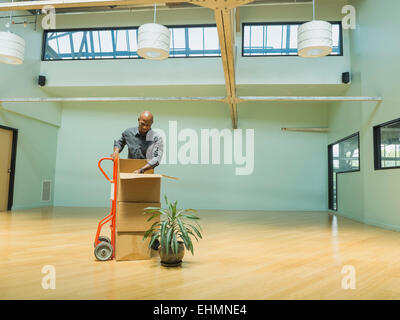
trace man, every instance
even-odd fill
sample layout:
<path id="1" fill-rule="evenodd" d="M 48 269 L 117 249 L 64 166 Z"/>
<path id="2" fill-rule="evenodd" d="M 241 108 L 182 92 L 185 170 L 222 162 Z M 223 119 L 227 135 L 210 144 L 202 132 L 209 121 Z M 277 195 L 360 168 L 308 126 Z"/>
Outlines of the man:
<path id="1" fill-rule="evenodd" d="M 153 114 L 149 111 L 144 111 L 139 115 L 138 122 L 138 127 L 127 128 L 122 134 L 122 137 L 118 140 L 114 142 L 114 153 L 110 156 L 114 159 L 124 148 L 126 144 L 128 147 L 128 159 L 147 159 L 147 164 L 141 168 L 134 171 L 134 173 L 143 173 L 146 171 L 159 165 L 163 154 L 164 145 L 161 136 L 151 129 L 153 122 Z"/>
<path id="2" fill-rule="evenodd" d="M 122 134 L 122 137 L 118 140 L 114 142 L 114 153 L 110 156 L 114 159 L 124 148 L 126 144 L 128 147 L 128 159 L 147 159 L 147 164 L 141 168 L 134 171 L 134 173 L 143 173 L 147 170 L 154 168 L 159 165 L 163 154 L 164 147 L 162 137 L 157 133 L 151 129 L 153 122 L 153 114 L 149 111 L 144 111 L 139 115 L 138 122 L 138 127 L 127 128 Z M 156 239 L 151 248 L 157 251 L 160 244 L 158 240 Z"/>

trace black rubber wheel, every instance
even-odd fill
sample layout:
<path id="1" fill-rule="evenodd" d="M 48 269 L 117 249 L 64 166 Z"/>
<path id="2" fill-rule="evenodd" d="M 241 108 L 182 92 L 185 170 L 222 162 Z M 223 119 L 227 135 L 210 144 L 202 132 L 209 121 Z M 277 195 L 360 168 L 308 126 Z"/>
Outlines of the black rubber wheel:
<path id="1" fill-rule="evenodd" d="M 104 241 L 102 242 L 101 242 L 96 246 L 94 250 L 94 254 L 97 259 L 101 261 L 105 261 L 109 260 L 112 256 L 113 252 L 113 248 L 110 243 Z"/>
<path id="2" fill-rule="evenodd" d="M 104 242 L 111 243 L 111 241 L 109 237 L 105 236 L 99 236 L 99 240 L 100 242 Z M 94 242 L 94 247 L 96 246 Z"/>

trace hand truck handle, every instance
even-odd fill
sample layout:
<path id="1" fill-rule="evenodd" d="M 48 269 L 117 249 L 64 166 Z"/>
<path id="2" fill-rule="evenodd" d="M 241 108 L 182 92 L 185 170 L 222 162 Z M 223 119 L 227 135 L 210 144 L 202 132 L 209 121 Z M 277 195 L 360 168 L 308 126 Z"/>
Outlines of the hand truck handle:
<path id="1" fill-rule="evenodd" d="M 119 161 L 117 160 L 119 159 L 114 159 L 110 157 L 104 157 L 106 158 L 101 158 L 98 163 L 98 166 L 100 170 L 108 181 L 112 183 L 114 182 L 114 181 L 110 179 L 103 169 L 101 165 L 101 163 L 105 160 Z"/>

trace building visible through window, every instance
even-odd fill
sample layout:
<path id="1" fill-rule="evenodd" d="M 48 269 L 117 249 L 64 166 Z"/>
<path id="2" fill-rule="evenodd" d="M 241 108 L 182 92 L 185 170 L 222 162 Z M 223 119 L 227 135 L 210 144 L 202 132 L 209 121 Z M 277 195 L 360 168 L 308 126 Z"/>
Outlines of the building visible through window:
<path id="1" fill-rule="evenodd" d="M 374 127 L 375 155 L 375 169 L 400 168 L 400 119 L 384 124 Z"/>
<path id="2" fill-rule="evenodd" d="M 328 179 L 329 183 L 329 209 L 333 210 L 337 210 L 337 174 L 340 173 L 360 171 L 359 140 L 359 133 L 353 135 L 328 146 L 328 161 L 329 175 Z"/>

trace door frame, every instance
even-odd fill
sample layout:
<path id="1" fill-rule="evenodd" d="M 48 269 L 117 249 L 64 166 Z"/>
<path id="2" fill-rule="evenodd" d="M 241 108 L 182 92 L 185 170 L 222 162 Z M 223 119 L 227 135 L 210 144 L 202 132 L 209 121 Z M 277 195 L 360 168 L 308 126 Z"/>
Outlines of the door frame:
<path id="1" fill-rule="evenodd" d="M 7 210 L 11 210 L 13 204 L 14 190 L 15 169 L 16 163 L 17 139 L 18 141 L 18 129 L 1 125 L 0 124 L 0 129 L 2 129 L 9 130 L 13 132 L 12 143 L 11 165 L 10 179 L 9 184 L 8 201 Z"/>

